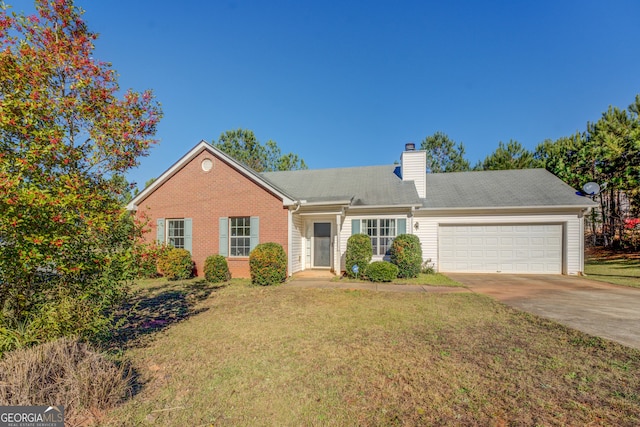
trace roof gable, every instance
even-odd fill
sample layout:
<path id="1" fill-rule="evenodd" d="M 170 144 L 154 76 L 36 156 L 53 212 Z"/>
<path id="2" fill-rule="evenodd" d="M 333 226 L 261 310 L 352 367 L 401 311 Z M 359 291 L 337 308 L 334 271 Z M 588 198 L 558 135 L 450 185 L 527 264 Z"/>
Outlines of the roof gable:
<path id="1" fill-rule="evenodd" d="M 192 160 L 204 151 L 207 151 L 252 181 L 257 185 L 274 194 L 282 200 L 284 205 L 291 205 L 295 204 L 294 198 L 285 191 L 256 172 L 247 166 L 237 161 L 223 152 L 203 140 L 194 147 L 186 154 L 169 168 L 156 180 L 142 191 L 127 205 L 127 209 L 131 210 L 135 210 L 137 206 L 164 183 L 181 170 Z"/>

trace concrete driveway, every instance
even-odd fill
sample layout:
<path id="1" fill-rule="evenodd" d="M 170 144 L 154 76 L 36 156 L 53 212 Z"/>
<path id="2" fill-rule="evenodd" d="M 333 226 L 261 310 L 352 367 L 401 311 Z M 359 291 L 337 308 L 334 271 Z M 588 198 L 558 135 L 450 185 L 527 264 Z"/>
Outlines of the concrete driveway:
<path id="1" fill-rule="evenodd" d="M 553 275 L 468 274 L 451 273 L 446 275 L 469 287 L 472 291 L 487 295 L 518 309 L 555 320 L 565 325 L 592 335 L 615 341 L 627 346 L 640 349 L 640 289 L 613 285 L 586 279 L 582 277 Z"/>

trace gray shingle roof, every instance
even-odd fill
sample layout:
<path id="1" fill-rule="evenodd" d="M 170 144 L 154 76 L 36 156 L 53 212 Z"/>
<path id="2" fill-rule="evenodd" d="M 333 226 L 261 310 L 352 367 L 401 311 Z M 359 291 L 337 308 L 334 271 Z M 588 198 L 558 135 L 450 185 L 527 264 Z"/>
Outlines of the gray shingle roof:
<path id="1" fill-rule="evenodd" d="M 526 169 L 524 170 L 510 170 L 444 173 L 428 174 L 426 184 L 426 197 L 423 201 L 424 208 L 451 208 L 516 207 L 559 206 L 593 206 L 590 199 L 577 195 L 575 190 L 551 173 L 543 169 Z"/>
<path id="2" fill-rule="evenodd" d="M 420 205 L 421 201 L 412 182 L 403 182 L 394 172 L 397 166 L 393 165 L 386 166 L 375 166 L 278 172 L 268 172 L 261 174 L 266 179 L 289 194 L 301 200 L 305 200 L 309 203 L 352 200 L 352 206 L 363 206 Z"/>
<path id="3" fill-rule="evenodd" d="M 575 190 L 554 175 L 544 169 L 458 172 L 454 173 L 435 173 L 426 175 L 426 199 L 419 199 L 413 182 L 403 182 L 396 173 L 397 165 L 276 172 L 262 173 L 265 179 L 299 200 L 305 200 L 309 203 L 318 202 L 335 202 L 352 200 L 351 206 L 421 205 L 425 208 L 481 208 L 532 207 L 582 207 L 593 206 L 591 200 L 576 194 Z"/>

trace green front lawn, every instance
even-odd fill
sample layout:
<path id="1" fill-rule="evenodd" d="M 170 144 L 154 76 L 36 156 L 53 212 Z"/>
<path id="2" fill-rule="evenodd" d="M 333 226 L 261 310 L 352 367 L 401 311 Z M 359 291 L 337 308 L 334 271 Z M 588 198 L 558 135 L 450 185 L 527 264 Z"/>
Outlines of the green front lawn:
<path id="1" fill-rule="evenodd" d="M 290 426 L 545 425 L 640 425 L 640 351 L 573 331 L 559 324 L 517 311 L 479 294 L 396 293 L 333 289 L 298 289 L 287 287 L 254 287 L 242 280 L 216 287 L 195 281 L 169 283 L 159 280 L 141 285 L 136 297 L 137 308 L 130 308 L 130 317 L 140 330 L 132 329 L 124 354 L 137 368 L 140 392 L 99 421 L 104 425 L 223 426 Z"/>
<path id="2" fill-rule="evenodd" d="M 444 275 L 439 273 L 429 274 L 425 274 L 421 273 L 417 278 L 410 278 L 401 279 L 399 278 L 389 283 L 401 285 L 420 285 L 433 286 L 456 287 L 464 287 L 461 283 L 455 281 Z M 361 282 L 370 283 L 366 280 L 354 279 L 343 277 L 337 277 L 331 280 L 333 281 L 342 282 L 352 282 L 356 283 Z"/>
<path id="3" fill-rule="evenodd" d="M 617 256 L 619 257 L 611 257 L 596 259 L 588 259 L 585 263 L 585 274 L 587 278 L 619 285 L 635 287 L 640 287 L 640 258 L 628 256 L 630 257 Z"/>

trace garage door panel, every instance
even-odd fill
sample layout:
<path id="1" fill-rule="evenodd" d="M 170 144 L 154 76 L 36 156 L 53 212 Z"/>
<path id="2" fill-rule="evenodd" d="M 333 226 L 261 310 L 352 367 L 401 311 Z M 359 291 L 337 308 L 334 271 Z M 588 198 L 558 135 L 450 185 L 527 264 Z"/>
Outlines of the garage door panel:
<path id="1" fill-rule="evenodd" d="M 536 273 L 542 273 L 546 272 L 546 265 L 544 264 L 536 263 L 532 263 L 530 264 L 529 265 L 530 271 Z"/>
<path id="2" fill-rule="evenodd" d="M 499 242 L 498 243 L 498 238 L 490 237 L 486 237 L 485 240 L 485 246 L 490 245 L 488 246 L 494 245 L 492 246 L 497 246 Z"/>
<path id="3" fill-rule="evenodd" d="M 484 257 L 489 260 L 492 259 L 497 259 L 498 255 L 498 251 L 494 249 L 492 250 L 490 250 L 488 249 L 484 251 Z"/>
<path id="4" fill-rule="evenodd" d="M 562 224 L 519 224 L 517 225 L 440 225 L 439 230 L 439 271 L 476 272 L 547 273 L 562 274 Z"/>

